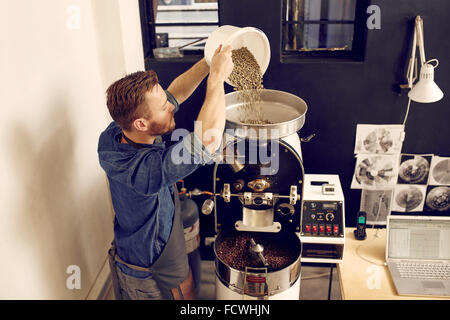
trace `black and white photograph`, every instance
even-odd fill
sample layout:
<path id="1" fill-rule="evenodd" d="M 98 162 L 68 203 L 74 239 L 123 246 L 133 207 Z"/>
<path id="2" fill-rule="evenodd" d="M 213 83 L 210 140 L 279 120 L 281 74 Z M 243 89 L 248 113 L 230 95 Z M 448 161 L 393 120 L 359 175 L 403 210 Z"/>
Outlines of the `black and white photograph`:
<path id="1" fill-rule="evenodd" d="M 395 186 L 392 204 L 392 211 L 401 212 L 419 212 L 423 211 L 424 204 L 425 200 L 426 186 L 420 185 L 403 185 L 399 184 Z"/>
<path id="2" fill-rule="evenodd" d="M 381 226 L 386 225 L 387 217 L 390 214 L 391 208 L 393 189 L 377 190 L 368 190 L 362 189 L 360 211 L 366 212 L 367 216 L 367 224 Z"/>
<path id="3" fill-rule="evenodd" d="M 438 215 L 443 214 L 450 214 L 450 186 L 428 186 L 426 195 L 425 204 L 425 212 L 432 212 Z"/>
<path id="4" fill-rule="evenodd" d="M 380 125 L 358 124 L 356 131 L 355 154 L 363 153 L 366 154 L 399 154 L 401 151 L 404 135 L 404 127 L 401 125 Z"/>
<path id="5" fill-rule="evenodd" d="M 398 177 L 398 184 L 421 184 L 426 185 L 428 182 L 430 169 L 430 165 L 432 157 L 432 155 L 416 155 L 402 154 L 400 159 L 400 163 Z"/>
<path id="6" fill-rule="evenodd" d="M 393 187 L 397 181 L 399 165 L 399 155 L 370 155 L 360 154 L 356 156 L 356 161 L 355 170 L 352 182 L 351 188 L 368 189 L 382 189 L 388 187 Z"/>
<path id="7" fill-rule="evenodd" d="M 432 159 L 430 172 L 430 180 L 429 185 L 450 185 L 450 157 L 446 157 L 434 156 Z"/>

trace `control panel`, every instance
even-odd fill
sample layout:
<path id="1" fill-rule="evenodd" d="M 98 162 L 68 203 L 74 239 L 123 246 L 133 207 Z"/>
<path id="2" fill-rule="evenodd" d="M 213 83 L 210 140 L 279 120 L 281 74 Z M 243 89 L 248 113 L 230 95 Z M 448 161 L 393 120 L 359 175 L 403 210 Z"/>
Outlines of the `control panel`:
<path id="1" fill-rule="evenodd" d="M 303 204 L 301 218 L 301 224 L 299 236 L 302 244 L 302 262 L 323 263 L 342 263 L 345 241 L 345 210 L 344 197 L 340 182 L 339 175 L 329 175 L 305 174 Z"/>
<path id="2" fill-rule="evenodd" d="M 343 203 L 339 201 L 306 201 L 305 199 L 303 206 L 302 228 L 301 235 L 307 236 L 324 237 L 341 237 L 345 233 L 343 222 Z"/>

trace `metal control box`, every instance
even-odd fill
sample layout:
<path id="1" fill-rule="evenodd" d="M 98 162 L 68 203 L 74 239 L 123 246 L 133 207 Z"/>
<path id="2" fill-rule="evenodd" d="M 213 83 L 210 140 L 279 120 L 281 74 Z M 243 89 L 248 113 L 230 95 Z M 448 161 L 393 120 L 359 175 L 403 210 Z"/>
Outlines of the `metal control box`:
<path id="1" fill-rule="evenodd" d="M 305 174 L 304 185 L 303 208 L 301 218 L 301 225 L 300 238 L 302 245 L 302 262 L 325 263 L 341 263 L 343 260 L 343 256 L 345 241 L 345 214 L 344 197 L 340 182 L 338 175 Z"/>

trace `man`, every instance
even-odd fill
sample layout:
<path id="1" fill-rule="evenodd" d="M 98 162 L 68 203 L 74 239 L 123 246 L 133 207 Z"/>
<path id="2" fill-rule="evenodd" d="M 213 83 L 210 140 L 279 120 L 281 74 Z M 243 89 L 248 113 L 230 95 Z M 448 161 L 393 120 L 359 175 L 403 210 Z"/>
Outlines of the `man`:
<path id="1" fill-rule="evenodd" d="M 179 213 L 178 194 L 174 186 L 176 182 L 195 171 L 199 166 L 212 160 L 212 156 L 220 146 L 225 124 L 225 102 L 224 83 L 233 69 L 230 46 L 223 48 L 219 46 L 212 59 L 210 68 L 203 59 L 173 81 L 166 91 L 161 86 L 154 71 L 136 72 L 113 83 L 107 90 L 107 105 L 113 121 L 100 136 L 98 148 L 100 164 L 107 174 L 115 214 L 114 225 L 114 241 L 109 253 L 116 299 L 183 299 L 195 297 L 192 275 L 188 265 L 183 230 Z M 160 139 L 161 135 L 172 131 L 175 127 L 174 115 L 179 105 L 189 97 L 208 74 L 206 96 L 198 116 L 194 131 L 172 146 L 166 149 Z M 180 149 L 190 157 L 190 164 L 175 164 L 172 154 L 174 148 Z M 211 130 L 220 133 L 215 135 L 208 134 Z"/>

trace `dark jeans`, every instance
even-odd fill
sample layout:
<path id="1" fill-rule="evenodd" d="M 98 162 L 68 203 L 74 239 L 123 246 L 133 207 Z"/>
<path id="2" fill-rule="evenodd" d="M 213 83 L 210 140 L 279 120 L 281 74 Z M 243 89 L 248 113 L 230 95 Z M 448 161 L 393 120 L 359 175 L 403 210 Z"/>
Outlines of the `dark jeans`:
<path id="1" fill-rule="evenodd" d="M 112 249 L 110 249 L 108 253 L 109 263 L 114 291 L 116 300 L 162 300 L 163 297 L 161 292 L 152 276 L 142 279 L 130 276 L 122 272 L 122 271 L 117 265 L 114 257 L 112 254 Z"/>
<path id="2" fill-rule="evenodd" d="M 151 276 L 142 279 L 130 276 L 122 272 L 122 271 L 114 262 L 115 272 L 111 271 L 115 296 L 116 300 L 162 300 L 166 299 L 175 300 L 196 300 L 196 289 L 193 276 L 191 269 L 188 276 L 177 288 L 172 289 L 167 292 L 165 298 L 156 282 Z M 110 268 L 111 266 L 112 259 L 110 259 Z"/>
<path id="3" fill-rule="evenodd" d="M 116 269 L 118 281 L 118 288 L 114 290 L 119 294 L 115 299 L 122 300 L 163 300 L 162 294 L 157 285 L 156 281 L 150 276 L 146 278 L 142 279 L 130 276 L 122 272 L 120 268 L 116 266 Z"/>

